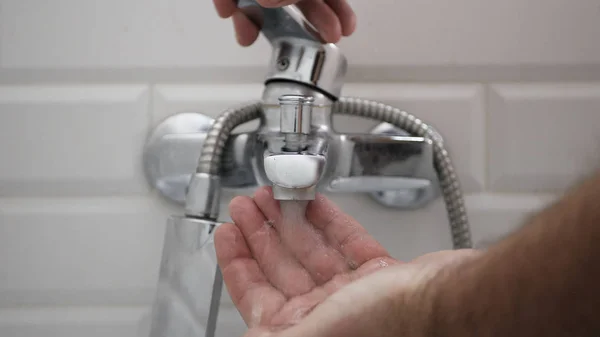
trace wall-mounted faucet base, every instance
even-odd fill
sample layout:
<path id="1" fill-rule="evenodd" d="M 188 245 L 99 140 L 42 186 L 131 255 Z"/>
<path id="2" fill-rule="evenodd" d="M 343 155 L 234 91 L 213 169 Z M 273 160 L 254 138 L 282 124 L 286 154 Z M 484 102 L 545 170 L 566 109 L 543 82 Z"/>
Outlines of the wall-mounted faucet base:
<path id="1" fill-rule="evenodd" d="M 321 191 L 336 193 L 366 193 L 383 206 L 400 209 L 412 209 L 422 207 L 439 196 L 440 191 L 434 166 L 430 140 L 419 137 L 412 137 L 406 132 L 387 123 L 382 123 L 366 134 L 337 135 L 349 150 L 341 156 L 350 167 L 343 176 L 335 177 L 326 185 L 318 186 Z M 184 205 L 186 200 L 186 194 L 207 134 L 214 120 L 200 113 L 182 112 L 171 116 L 162 121 L 153 131 L 147 140 L 143 160 L 147 181 L 165 198 L 177 204 Z M 222 187 L 239 189 L 259 186 L 253 162 L 256 156 L 256 142 L 258 138 L 256 132 L 248 132 L 232 135 L 228 141 L 220 174 Z"/>
<path id="2" fill-rule="evenodd" d="M 186 199 L 186 194 L 192 175 L 196 170 L 198 159 L 202 151 L 202 145 L 214 120 L 207 116 L 200 113 L 190 112 L 182 112 L 170 116 L 161 122 L 152 132 L 146 142 L 143 155 L 143 162 L 146 178 L 152 187 L 158 190 L 160 194 L 170 201 L 183 205 Z M 221 177 L 221 184 L 227 188 L 243 188 L 257 185 L 250 163 L 252 147 L 255 137 L 255 133 L 243 133 L 230 136 Z"/>

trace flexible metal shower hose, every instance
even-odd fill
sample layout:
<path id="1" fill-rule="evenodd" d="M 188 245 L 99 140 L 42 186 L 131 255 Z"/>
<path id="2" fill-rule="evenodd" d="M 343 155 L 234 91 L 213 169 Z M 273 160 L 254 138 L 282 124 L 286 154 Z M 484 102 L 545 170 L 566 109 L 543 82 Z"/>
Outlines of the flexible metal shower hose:
<path id="1" fill-rule="evenodd" d="M 358 116 L 374 119 L 389 123 L 415 136 L 429 139 L 433 142 L 434 162 L 448 215 L 454 249 L 468 248 L 472 247 L 470 228 L 461 188 L 450 157 L 443 144 L 431 128 L 421 120 L 410 114 L 394 107 L 377 102 L 358 98 L 344 97 L 333 105 L 333 113 Z"/>
<path id="2" fill-rule="evenodd" d="M 262 102 L 256 102 L 254 103 L 248 103 L 238 107 L 229 109 L 220 114 L 215 120 L 212 125 L 203 144 L 202 150 L 199 159 L 197 169 L 197 173 L 207 173 L 213 175 L 219 175 L 220 172 L 226 143 L 230 136 L 232 131 L 238 126 L 247 122 L 251 121 L 260 117 L 262 113 Z"/>
<path id="3" fill-rule="evenodd" d="M 254 103 L 250 103 L 234 108 L 229 109 L 220 114 L 213 123 L 204 142 L 198 162 L 197 173 L 204 173 L 212 175 L 219 175 L 221 168 L 226 144 L 232 132 L 237 126 L 256 119 L 260 117 L 262 113 L 262 103 L 258 102 Z M 216 333 L 216 325 L 218 318 L 223 281 L 223 277 L 220 269 L 218 266 L 215 272 L 212 292 L 211 301 L 205 334 L 206 337 L 214 337 Z"/>

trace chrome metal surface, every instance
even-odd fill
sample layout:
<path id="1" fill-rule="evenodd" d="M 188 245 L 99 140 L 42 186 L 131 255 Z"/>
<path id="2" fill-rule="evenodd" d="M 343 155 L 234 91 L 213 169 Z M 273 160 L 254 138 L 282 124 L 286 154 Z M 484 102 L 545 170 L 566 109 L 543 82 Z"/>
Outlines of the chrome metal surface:
<path id="1" fill-rule="evenodd" d="M 316 132 L 329 132 L 331 121 L 331 107 L 333 103 L 332 99 L 321 92 L 303 84 L 292 82 L 271 82 L 266 84 L 262 96 L 262 107 L 264 122 L 259 132 L 263 134 L 274 133 L 279 133 L 281 129 L 281 108 L 279 100 L 281 96 L 290 95 L 296 95 L 314 98 L 313 99 L 311 111 L 311 128 Z"/>
<path id="2" fill-rule="evenodd" d="M 277 81 L 291 81 L 305 84 L 335 99 L 340 96 L 347 70 L 347 60 L 336 45 L 332 44 L 316 44 L 310 41 L 294 38 L 282 38 L 272 42 L 273 48 L 270 61 L 267 69 L 266 82 Z"/>
<path id="3" fill-rule="evenodd" d="M 321 181 L 322 188 L 330 192 L 362 192 L 369 193 L 373 198 L 384 206 L 402 209 L 411 209 L 420 207 L 439 195 L 438 182 L 434 166 L 433 153 L 431 140 L 420 137 L 411 137 L 405 132 L 386 123 L 374 127 L 371 134 L 353 134 L 339 135 L 339 141 L 334 148 L 338 150 L 335 171 Z"/>
<path id="4" fill-rule="evenodd" d="M 321 175 L 325 160 L 322 156 L 303 154 L 280 154 L 266 157 L 264 161 L 265 172 L 268 178 L 276 185 L 287 188 L 307 188 L 316 185 Z"/>
<path id="5" fill-rule="evenodd" d="M 431 143 L 422 137 L 408 137 L 407 133 L 388 123 L 381 123 L 368 134 L 338 135 L 327 125 L 312 125 L 317 129 L 321 128 L 322 132 L 311 135 L 308 148 L 303 152 L 307 159 L 318 158 L 318 170 L 298 170 L 302 165 L 291 165 L 295 173 L 289 174 L 286 183 L 286 174 L 276 174 L 272 164 L 265 165 L 264 157 L 285 153 L 285 140 L 266 128 L 262 128 L 262 143 L 257 141 L 258 134 L 254 132 L 235 134 L 227 141 L 220 176 L 221 188 L 244 188 L 275 183 L 276 197 L 280 200 L 296 199 L 311 200 L 317 190 L 322 190 L 337 193 L 369 193 L 376 201 L 385 206 L 403 209 L 418 208 L 439 195 L 437 177 L 433 165 Z M 148 181 L 166 198 L 178 204 L 185 204 L 186 196 L 207 131 L 213 119 L 198 113 L 179 113 L 168 118 L 158 125 L 148 140 L 144 154 L 144 164 Z M 191 200 L 194 210 L 199 207 L 213 214 L 212 207 L 217 207 L 215 202 L 216 194 L 209 198 L 206 192 L 198 191 Z M 316 186 L 299 186 L 298 180 L 317 179 Z M 316 108 L 318 114 L 330 116 L 322 106 Z M 324 118 L 316 116 L 311 124 Z M 204 184 L 192 188 L 207 188 Z M 279 161 L 295 160 L 291 157 Z M 271 171 L 271 177 L 267 177 L 267 171 Z"/>
<path id="6" fill-rule="evenodd" d="M 299 9 L 295 6 L 288 6 L 277 8 L 266 8 L 261 6 L 254 0 L 238 0 L 237 3 L 242 12 L 260 29 L 262 34 L 270 41 L 282 38 L 297 38 L 320 43 L 325 43 L 319 32 L 315 28 L 305 17 Z"/>
<path id="7" fill-rule="evenodd" d="M 319 155 L 299 154 L 277 154 L 265 157 L 264 164 L 265 173 L 267 177 L 273 185 L 273 195 L 275 200 L 314 200 L 316 196 L 316 187 L 323 172 L 325 157 Z"/>
<path id="8" fill-rule="evenodd" d="M 202 144 L 213 121 L 212 119 L 204 115 L 196 113 L 180 113 L 167 118 L 158 125 L 148 137 L 143 154 L 143 160 L 146 177 L 150 184 L 168 199 L 180 203 L 184 203 L 187 187 L 190 182 L 191 176 L 194 171 L 202 148 Z"/>
<path id="9" fill-rule="evenodd" d="M 238 7 L 261 29 L 261 33 L 268 39 L 273 48 L 266 76 L 266 81 L 282 80 L 298 82 L 308 85 L 333 97 L 339 97 L 340 95 L 347 69 L 347 60 L 336 45 L 324 42 L 320 35 L 296 6 L 287 6 L 280 8 L 265 8 L 261 6 L 254 0 L 238 0 Z"/>
<path id="10" fill-rule="evenodd" d="M 221 190 L 220 177 L 216 175 L 211 175 L 207 173 L 195 173 L 192 177 L 188 189 L 185 204 L 185 215 L 193 217 L 211 219 L 216 219 L 218 215 L 220 203 L 220 194 Z"/>
<path id="11" fill-rule="evenodd" d="M 309 135 L 311 129 L 312 104 L 315 99 L 309 96 L 295 95 L 284 95 L 279 98 L 281 112 L 280 129 L 282 133 L 300 134 Z"/>
<path id="12" fill-rule="evenodd" d="M 178 204 L 183 204 L 185 201 L 187 188 L 194 172 L 207 134 L 214 119 L 199 113 L 185 112 L 173 115 L 167 118 L 160 123 L 148 138 L 143 155 L 144 166 L 146 177 L 150 184 L 168 199 Z M 233 135 L 228 139 L 220 173 L 222 187 L 227 188 L 243 188 L 257 185 L 251 163 L 256 140 L 256 132 Z"/>
<path id="13" fill-rule="evenodd" d="M 156 294 L 156 299 L 153 306 L 150 333 L 150 337 L 185 337 L 210 336 L 210 331 L 206 328 L 211 326 L 210 320 L 217 320 L 214 312 L 211 317 L 210 307 L 211 299 L 214 294 L 215 279 L 213 277 L 217 267 L 212 233 L 219 223 L 204 220 L 194 219 L 178 216 L 171 216 L 167 223 L 159 272 L 159 277 Z"/>
<path id="14" fill-rule="evenodd" d="M 341 177 L 333 179 L 330 183 L 329 187 L 329 191 L 351 193 L 360 192 L 367 192 L 392 190 L 392 194 L 398 190 L 411 190 L 427 188 L 431 188 L 432 182 L 426 179 L 408 178 L 399 176 L 395 177 L 375 176 L 362 176 L 358 177 Z"/>
<path id="15" fill-rule="evenodd" d="M 324 153 L 306 151 L 324 150 L 324 147 L 310 147 L 309 144 L 321 144 L 322 137 L 318 134 L 312 134 L 312 130 L 318 130 L 319 124 L 313 126 L 312 109 L 315 98 L 309 95 L 293 94 L 289 94 L 278 97 L 280 112 L 280 127 L 277 134 L 268 126 L 259 131 L 266 143 L 262 168 L 269 183 L 273 185 L 273 195 L 276 200 L 314 200 L 316 196 L 317 185 L 325 167 L 325 158 Z M 283 134 L 283 138 L 279 137 L 279 133 Z"/>
<path id="16" fill-rule="evenodd" d="M 368 164 L 370 170 L 378 170 L 387 182 L 388 188 L 383 188 L 369 194 L 383 206 L 401 209 L 413 209 L 422 207 L 440 195 L 439 180 L 434 166 L 433 145 L 431 140 L 419 137 L 410 137 L 407 132 L 387 123 L 381 123 L 370 132 L 384 138 L 389 137 L 391 142 L 377 142 L 373 143 L 363 142 L 356 148 L 357 158 L 362 158 L 357 161 L 357 165 L 363 166 L 359 163 L 378 158 L 378 162 L 372 162 Z M 439 140 L 442 141 L 442 137 L 434 130 Z M 404 182 L 400 177 L 406 177 Z M 394 184 L 400 188 L 393 188 Z"/>

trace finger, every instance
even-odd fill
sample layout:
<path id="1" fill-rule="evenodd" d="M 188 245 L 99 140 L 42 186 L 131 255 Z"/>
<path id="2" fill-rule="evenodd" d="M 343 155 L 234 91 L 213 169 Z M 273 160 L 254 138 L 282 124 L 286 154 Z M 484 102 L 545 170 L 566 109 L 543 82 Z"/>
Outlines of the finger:
<path id="1" fill-rule="evenodd" d="M 471 249 L 460 249 L 456 250 L 446 250 L 429 253 L 418 257 L 412 260 L 410 263 L 421 264 L 426 264 L 445 265 L 450 264 L 468 259 L 474 258 L 480 256 L 481 252 L 477 250 Z"/>
<path id="2" fill-rule="evenodd" d="M 309 314 L 314 308 L 326 299 L 329 295 L 323 287 L 317 287 L 310 292 L 310 293 L 291 299 L 273 317 L 270 322 L 272 326 L 279 330 L 301 323 L 305 316 Z"/>
<path id="3" fill-rule="evenodd" d="M 218 14 L 221 18 L 228 18 L 232 15 L 237 11 L 237 6 L 235 1 L 233 0 L 213 0 L 213 3 Z"/>
<path id="4" fill-rule="evenodd" d="M 337 248 L 355 269 L 367 261 L 378 258 L 389 257 L 389 253 L 354 219 L 340 210 L 337 206 L 320 193 L 315 199 L 308 204 L 306 216 L 308 220 L 317 228 L 323 232 L 329 244 Z"/>
<path id="5" fill-rule="evenodd" d="M 356 27 L 356 17 L 355 13 L 351 7 L 346 0 L 324 0 L 327 4 L 335 13 L 339 19 L 341 26 L 341 32 L 343 36 L 349 36 L 355 31 Z"/>
<path id="6" fill-rule="evenodd" d="M 351 269 L 340 252 L 328 245 L 322 233 L 306 220 L 305 214 L 294 214 L 294 212 L 288 212 L 291 214 L 286 214 L 287 219 L 282 217 L 279 202 L 274 199 L 272 195 L 270 187 L 262 187 L 256 191 L 254 199 L 257 205 L 266 216 L 273 221 L 273 225 L 279 234 L 283 243 L 312 276 L 313 280 L 319 285 L 329 281 L 334 275 L 352 270 Z M 288 211 L 295 211 L 295 209 L 288 209 Z"/>
<path id="7" fill-rule="evenodd" d="M 261 6 L 266 7 L 272 8 L 275 7 L 280 7 L 297 3 L 301 0 L 258 0 L 258 2 Z"/>
<path id="8" fill-rule="evenodd" d="M 315 286 L 311 276 L 308 272 L 282 244 L 277 233 L 271 226 L 260 210 L 252 199 L 244 196 L 234 198 L 230 204 L 230 210 L 231 216 L 239 230 L 243 235 L 252 255 L 255 259 L 267 278 L 275 288 L 279 289 L 284 294 L 289 297 L 300 295 L 306 293 Z"/>
<path id="9" fill-rule="evenodd" d="M 339 18 L 331 8 L 321 0 L 305 0 L 296 4 L 306 17 L 308 21 L 312 23 L 326 42 L 333 43 L 338 42 L 342 35 L 342 31 Z"/>
<path id="10" fill-rule="evenodd" d="M 242 234 L 235 225 L 229 223 L 219 226 L 215 234 L 215 244 L 218 262 L 222 272 L 224 282 L 233 301 L 248 326 L 255 326 L 260 324 L 263 318 L 272 316 L 286 301 L 285 296 L 271 285 L 252 256 Z"/>
<path id="11" fill-rule="evenodd" d="M 259 32 L 258 28 L 256 26 L 246 15 L 239 11 L 236 11 L 232 17 L 235 33 L 236 35 L 236 39 L 241 46 L 250 46 L 257 40 Z"/>

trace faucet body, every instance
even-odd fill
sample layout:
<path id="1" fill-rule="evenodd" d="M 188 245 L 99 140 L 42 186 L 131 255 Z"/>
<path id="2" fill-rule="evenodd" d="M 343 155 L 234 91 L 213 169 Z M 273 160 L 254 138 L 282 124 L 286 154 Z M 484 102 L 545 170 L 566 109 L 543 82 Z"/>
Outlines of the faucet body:
<path id="1" fill-rule="evenodd" d="M 415 117 L 393 107 L 377 102 L 340 97 L 348 64 L 337 45 L 325 43 L 296 7 L 263 8 L 252 0 L 239 0 L 238 5 L 259 27 L 273 47 L 261 100 L 227 110 L 214 120 L 198 113 L 178 113 L 164 120 L 149 136 L 144 153 L 144 166 L 149 182 L 166 198 L 184 206 L 184 216 L 172 216 L 167 225 L 156 298 L 152 318 L 151 337 L 188 337 L 200 335 L 214 337 L 222 287 L 222 276 L 218 267 L 215 271 L 209 306 L 205 304 L 206 294 L 197 290 L 199 280 L 207 273 L 202 262 L 210 252 L 211 236 L 218 224 L 221 188 L 246 188 L 271 184 L 275 200 L 313 200 L 317 191 L 336 193 L 368 193 L 382 205 L 403 209 L 419 208 L 433 200 L 442 192 L 447 209 L 455 248 L 470 248 L 470 233 L 459 184 L 441 137 L 435 130 Z M 368 134 L 345 134 L 336 131 L 332 118 L 334 114 L 345 114 L 376 119 L 382 122 Z M 258 129 L 251 132 L 233 133 L 235 127 L 255 119 L 261 120 Z"/>
<path id="2" fill-rule="evenodd" d="M 257 184 L 262 185 L 272 185 L 275 198 L 279 200 L 312 200 L 319 185 L 327 175 L 323 174 L 332 170 L 331 166 L 335 152 L 331 150 L 332 144 L 335 140 L 330 123 L 332 99 L 320 92 L 302 83 L 277 81 L 266 84 L 263 96 L 263 112 L 266 120 L 258 132 L 257 145 L 255 155 L 257 159 L 256 170 Z"/>
<path id="3" fill-rule="evenodd" d="M 313 200 L 320 181 L 327 178 L 326 172 L 331 172 L 335 158 L 330 158 L 336 152 L 329 152 L 329 146 L 332 142 L 331 111 L 332 103 L 339 99 L 347 69 L 347 60 L 336 45 L 325 43 L 319 34 L 294 6 L 275 9 L 262 8 L 253 0 L 242 0 L 237 4 L 260 29 L 272 46 L 272 53 L 268 68 L 262 99 L 262 111 L 263 123 L 258 131 L 257 146 L 255 155 L 258 160 L 255 175 L 259 185 L 269 184 L 273 186 L 274 197 L 279 200 Z"/>
<path id="4" fill-rule="evenodd" d="M 271 184 L 276 200 L 313 200 L 317 191 L 340 193 L 367 193 L 382 205 L 402 209 L 412 209 L 422 207 L 440 195 L 438 176 L 434 167 L 434 148 L 430 138 L 413 135 L 389 123 L 382 123 L 368 134 L 341 134 L 336 131 L 332 120 L 335 104 L 339 103 L 347 69 L 347 60 L 337 45 L 323 42 L 319 34 L 294 6 L 279 8 L 263 8 L 253 0 L 239 0 L 238 5 L 261 30 L 272 46 L 262 97 L 255 107 L 254 117 L 262 120 L 259 129 L 253 132 L 228 135 L 219 139 L 210 139 L 212 119 L 193 113 L 180 113 L 165 120 L 149 139 L 146 149 L 145 168 L 150 182 L 167 198 L 186 205 L 186 214 L 195 217 L 217 219 L 221 188 L 244 188 Z M 222 157 L 211 156 L 202 163 L 208 148 L 219 143 L 225 143 Z M 194 157 L 201 159 L 196 174 L 191 175 Z M 429 125 L 430 132 L 441 141 L 441 136 Z M 215 161 L 221 164 L 215 171 Z M 200 169 L 208 164 L 212 169 Z"/>

